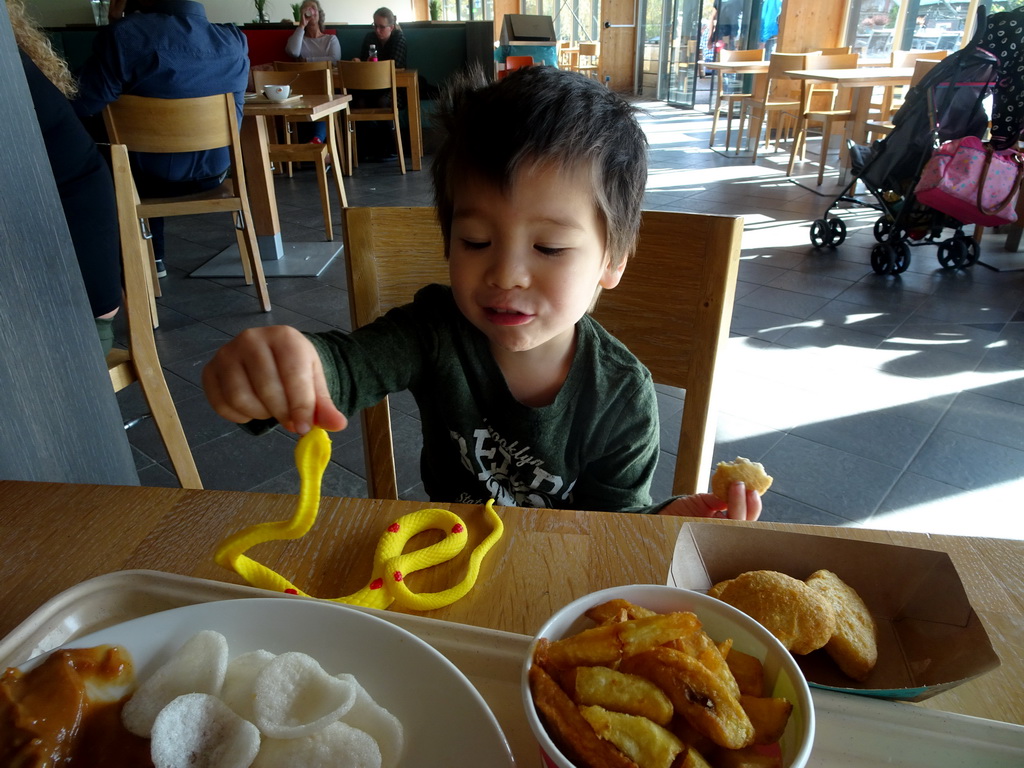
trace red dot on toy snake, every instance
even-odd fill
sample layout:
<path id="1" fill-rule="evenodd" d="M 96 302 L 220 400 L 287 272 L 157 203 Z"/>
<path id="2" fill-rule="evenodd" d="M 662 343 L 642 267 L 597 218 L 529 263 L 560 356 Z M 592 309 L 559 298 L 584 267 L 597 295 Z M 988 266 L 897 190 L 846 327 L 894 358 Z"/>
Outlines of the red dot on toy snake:
<path id="1" fill-rule="evenodd" d="M 396 522 L 388 527 L 387 531 L 393 533 L 397 533 L 400 529 L 400 525 Z"/>
<path id="2" fill-rule="evenodd" d="M 401 571 L 395 571 L 393 575 L 394 580 L 397 582 L 401 582 L 403 579 L 403 575 Z"/>
<path id="3" fill-rule="evenodd" d="M 460 533 L 464 530 L 464 526 L 460 523 L 456 523 L 452 528 L 452 533 L 456 534 Z"/>
<path id="4" fill-rule="evenodd" d="M 294 595 L 298 595 L 298 591 L 294 588 L 286 588 L 284 591 L 285 593 Z"/>
<path id="5" fill-rule="evenodd" d="M 370 585 L 370 590 L 377 590 L 383 587 L 383 578 L 377 578 L 372 581 Z"/>

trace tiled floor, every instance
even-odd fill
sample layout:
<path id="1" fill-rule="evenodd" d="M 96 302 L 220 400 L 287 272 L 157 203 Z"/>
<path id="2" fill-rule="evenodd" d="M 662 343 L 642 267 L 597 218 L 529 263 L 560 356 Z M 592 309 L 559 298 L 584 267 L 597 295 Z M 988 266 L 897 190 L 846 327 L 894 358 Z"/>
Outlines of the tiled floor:
<path id="1" fill-rule="evenodd" d="M 996 272 L 979 265 L 965 271 L 941 271 L 932 246 L 914 248 L 911 268 L 899 278 L 876 276 L 868 265 L 873 217 L 862 211 L 846 214 L 850 238 L 837 249 L 814 250 L 808 243 L 808 222 L 823 215 L 836 191 L 834 171 L 821 189 L 813 187 L 814 164 L 809 162 L 795 181 L 785 178 L 785 153 L 765 154 L 753 166 L 747 158 L 708 149 L 710 118 L 705 114 L 648 103 L 644 121 L 652 146 L 647 208 L 743 215 L 746 225 L 731 341 L 718 380 L 720 407 L 716 460 L 742 455 L 764 462 L 776 481 L 765 497 L 765 519 L 1024 539 L 1024 272 Z M 339 258 L 317 279 L 272 279 L 272 313 L 258 313 L 253 291 L 238 280 L 211 281 L 188 278 L 188 273 L 234 241 L 227 221 L 211 216 L 168 221 L 168 277 L 163 281 L 157 344 L 206 488 L 294 493 L 293 438 L 280 431 L 255 439 L 215 416 L 199 388 L 201 369 L 219 345 L 247 326 L 286 323 L 307 330 L 348 327 L 344 266 Z M 400 175 L 395 164 L 365 165 L 346 184 L 351 205 L 430 205 L 429 171 Z M 316 183 L 308 171 L 276 181 L 285 240 L 323 240 Z M 334 438 L 334 458 L 324 485 L 329 495 L 363 495 L 362 452 L 357 425 Z M 418 423 L 411 397 L 398 397 L 394 429 L 400 452 L 399 479 L 407 498 L 424 498 L 418 482 Z M 143 485 L 176 485 L 152 422 L 146 419 L 129 431 Z M 988 235 L 981 261 L 1010 268 L 1024 267 L 1024 255 L 1005 253 L 1003 236 Z M 678 421 L 682 403 L 675 392 L 660 393 L 667 434 Z M 126 421 L 145 411 L 141 395 L 132 387 L 119 396 Z M 667 494 L 669 460 L 665 460 L 655 496 Z"/>

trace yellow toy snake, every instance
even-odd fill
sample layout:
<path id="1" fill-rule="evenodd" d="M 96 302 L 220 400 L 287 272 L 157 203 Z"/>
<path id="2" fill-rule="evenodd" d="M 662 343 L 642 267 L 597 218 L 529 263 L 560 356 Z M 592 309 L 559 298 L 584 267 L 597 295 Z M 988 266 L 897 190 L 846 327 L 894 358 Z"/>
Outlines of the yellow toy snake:
<path id="1" fill-rule="evenodd" d="M 402 516 L 388 527 L 377 545 L 370 582 L 359 591 L 346 597 L 331 598 L 336 602 L 386 610 L 391 604 L 407 609 L 425 611 L 447 606 L 464 596 L 475 584 L 483 558 L 503 533 L 503 524 L 493 507 L 493 498 L 485 505 L 485 515 L 493 530 L 471 553 L 467 574 L 459 584 L 443 591 L 431 593 L 414 593 L 406 585 L 404 579 L 410 573 L 451 560 L 463 550 L 467 540 L 466 526 L 458 516 L 448 510 L 425 509 Z M 295 457 L 300 477 L 300 489 L 296 512 L 290 520 L 253 525 L 225 539 L 216 550 L 215 561 L 223 567 L 234 570 L 251 584 L 264 589 L 306 595 L 281 575 L 244 554 L 251 547 L 268 541 L 300 538 L 308 532 L 316 520 L 320 498 L 321 480 L 331 455 L 331 440 L 323 429 L 315 427 L 298 441 Z M 421 532 L 433 528 L 445 531 L 445 538 L 430 546 L 407 553 L 402 553 L 409 539 Z"/>

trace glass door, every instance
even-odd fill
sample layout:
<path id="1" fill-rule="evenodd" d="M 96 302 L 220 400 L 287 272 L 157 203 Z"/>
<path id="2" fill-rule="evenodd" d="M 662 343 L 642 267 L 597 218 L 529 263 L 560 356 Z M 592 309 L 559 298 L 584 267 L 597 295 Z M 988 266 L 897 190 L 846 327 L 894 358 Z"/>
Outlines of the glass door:
<path id="1" fill-rule="evenodd" d="M 643 43 L 640 50 L 638 68 L 642 74 L 639 85 L 639 94 L 684 107 L 694 107 L 698 75 L 697 67 L 701 41 L 701 16 L 702 0 L 648 0 L 644 8 Z"/>

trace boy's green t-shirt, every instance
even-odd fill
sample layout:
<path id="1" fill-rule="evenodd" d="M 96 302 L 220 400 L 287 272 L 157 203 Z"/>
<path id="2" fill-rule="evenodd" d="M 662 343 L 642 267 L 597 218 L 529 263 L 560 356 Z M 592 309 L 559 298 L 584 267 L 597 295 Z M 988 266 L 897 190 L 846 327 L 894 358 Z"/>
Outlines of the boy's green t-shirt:
<path id="1" fill-rule="evenodd" d="M 578 324 L 577 352 L 564 386 L 552 404 L 537 408 L 523 405 L 513 398 L 481 332 L 460 314 L 448 286 L 432 285 L 419 291 L 411 304 L 392 310 L 375 322 L 351 334 L 336 331 L 309 335 L 322 359 L 333 400 L 348 417 L 393 392 L 410 389 L 419 407 L 425 441 L 419 467 L 426 491 L 434 501 L 480 503 L 494 497 L 497 505 L 644 512 L 652 512 L 650 486 L 659 453 L 659 426 L 655 391 L 649 371 L 622 345 L 587 315 Z"/>

